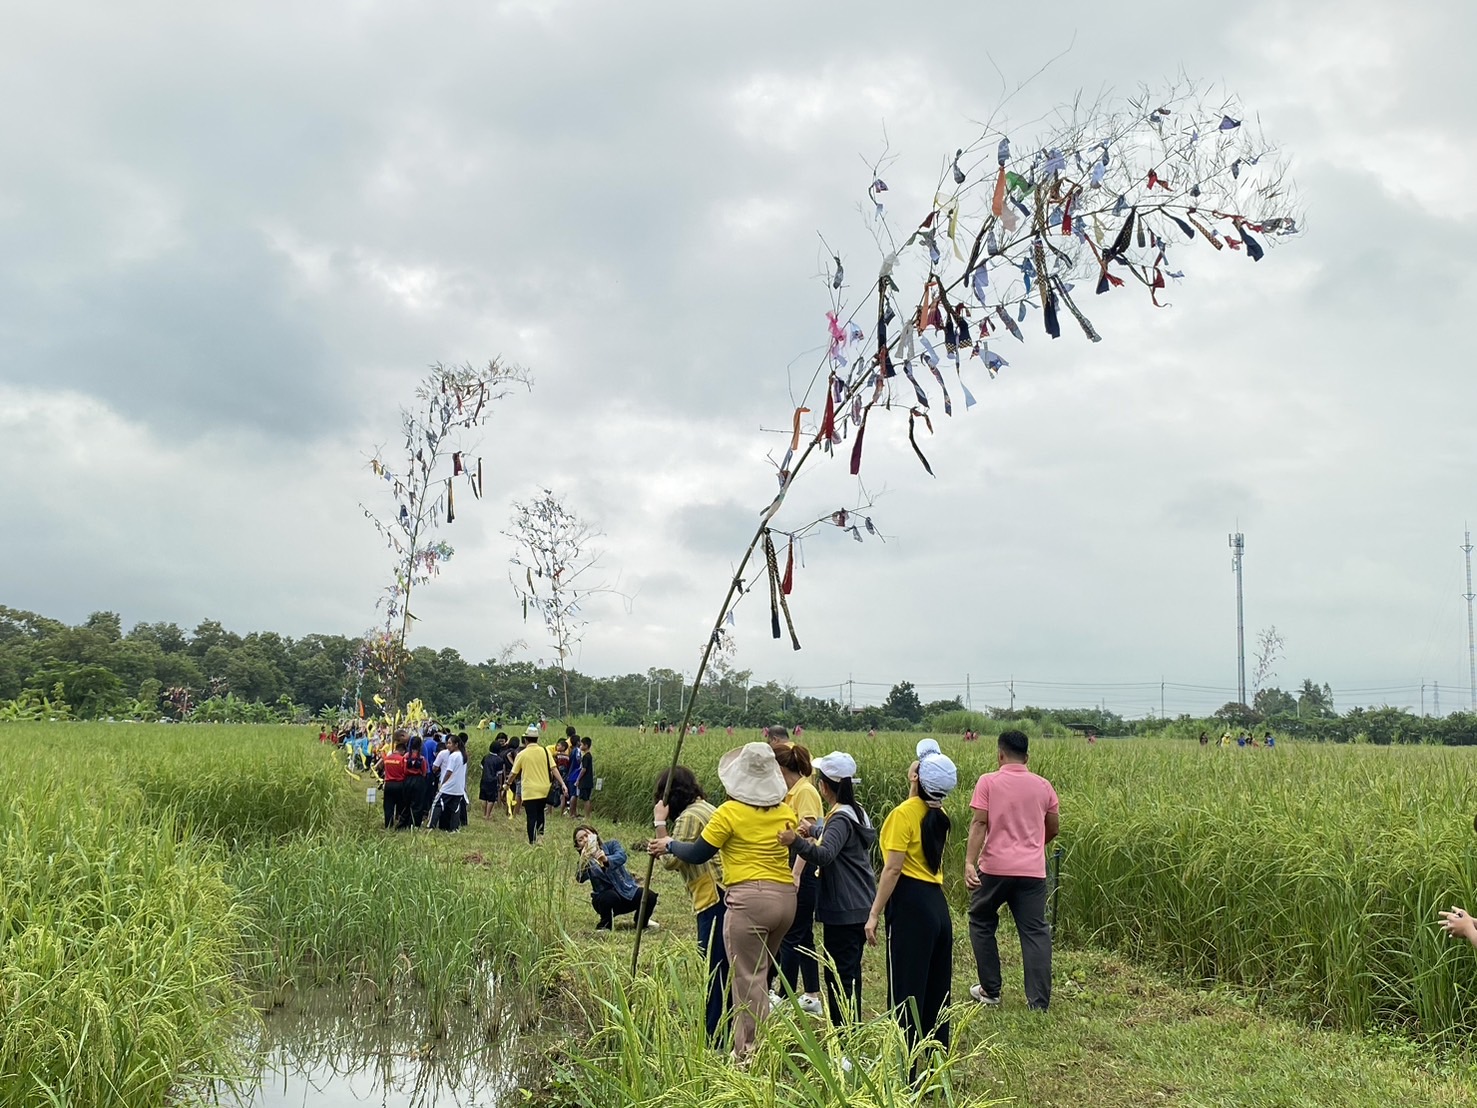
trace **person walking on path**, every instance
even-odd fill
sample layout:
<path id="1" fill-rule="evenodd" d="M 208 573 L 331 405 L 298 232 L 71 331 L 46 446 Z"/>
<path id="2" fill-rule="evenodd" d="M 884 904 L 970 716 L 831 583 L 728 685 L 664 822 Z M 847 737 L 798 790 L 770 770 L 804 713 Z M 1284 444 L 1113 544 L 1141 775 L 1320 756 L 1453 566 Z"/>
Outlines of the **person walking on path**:
<path id="1" fill-rule="evenodd" d="M 1029 739 L 1023 732 L 1012 730 L 1000 734 L 997 748 L 998 770 L 980 776 L 971 800 L 972 817 L 964 863 L 965 883 L 970 890 L 969 931 L 979 982 L 970 988 L 970 996 L 989 1007 L 1000 1005 L 1002 982 L 997 940 L 998 914 L 1001 905 L 1009 907 L 1021 942 L 1025 993 L 1029 1009 L 1046 1011 L 1051 993 L 1052 939 L 1046 916 L 1047 895 L 1045 847 L 1059 831 L 1059 801 L 1051 782 L 1027 769 Z"/>
<path id="2" fill-rule="evenodd" d="M 512 778 L 519 783 L 521 800 L 525 812 L 528 842 L 533 845 L 544 832 L 546 824 L 546 806 L 556 781 L 562 795 L 564 784 L 558 775 L 548 751 L 539 744 L 540 732 L 538 725 L 530 725 L 525 733 L 524 746 L 513 764 Z"/>

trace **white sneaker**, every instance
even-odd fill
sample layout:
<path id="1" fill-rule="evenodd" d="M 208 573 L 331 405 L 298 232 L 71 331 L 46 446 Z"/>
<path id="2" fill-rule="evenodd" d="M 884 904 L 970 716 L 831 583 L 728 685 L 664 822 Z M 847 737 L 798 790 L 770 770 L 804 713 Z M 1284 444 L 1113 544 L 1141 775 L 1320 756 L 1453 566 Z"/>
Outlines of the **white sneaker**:
<path id="1" fill-rule="evenodd" d="M 645 930 L 652 931 L 660 930 L 660 924 L 654 920 L 648 920 L 645 926 Z"/>
<path id="2" fill-rule="evenodd" d="M 796 999 L 801 1012 L 818 1017 L 824 1014 L 824 1008 L 820 998 L 802 994 Z"/>
<path id="3" fill-rule="evenodd" d="M 787 1002 L 786 998 L 782 997 L 771 990 L 769 994 L 769 1002 L 771 1011 L 777 1011 L 784 1007 Z"/>
<path id="4" fill-rule="evenodd" d="M 1002 999 L 998 996 L 990 996 L 984 992 L 983 988 L 980 985 L 976 984 L 970 987 L 969 994 L 975 1001 L 987 1007 L 999 1007 Z"/>
<path id="5" fill-rule="evenodd" d="M 848 1057 L 842 1056 L 840 1060 L 840 1067 L 843 1073 L 850 1073 L 854 1067 Z"/>

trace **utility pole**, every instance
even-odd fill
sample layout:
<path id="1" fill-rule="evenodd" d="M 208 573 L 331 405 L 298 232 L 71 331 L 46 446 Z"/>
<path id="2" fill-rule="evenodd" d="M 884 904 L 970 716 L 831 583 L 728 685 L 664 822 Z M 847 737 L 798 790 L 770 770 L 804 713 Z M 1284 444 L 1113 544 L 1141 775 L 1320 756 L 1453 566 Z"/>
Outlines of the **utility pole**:
<path id="1" fill-rule="evenodd" d="M 1426 715 L 1425 706 L 1425 682 L 1422 681 L 1420 690 L 1421 694 L 1421 715 L 1424 719 Z"/>
<path id="2" fill-rule="evenodd" d="M 1014 708 L 1015 694 L 1013 684 L 1013 675 L 1009 681 L 1010 710 L 1013 714 Z"/>
<path id="3" fill-rule="evenodd" d="M 1439 681 L 1433 681 L 1433 687 L 1434 703 L 1433 714 L 1439 719 L 1441 715 L 1439 692 Z"/>
<path id="4" fill-rule="evenodd" d="M 966 709 L 972 710 L 972 695 L 971 690 L 970 675 L 966 673 L 966 692 L 965 705 Z"/>
<path id="5" fill-rule="evenodd" d="M 1245 547 L 1244 534 L 1238 531 L 1228 536 L 1229 545 L 1232 551 L 1232 566 L 1236 581 L 1238 683 L 1239 703 L 1244 706 L 1247 702 L 1246 695 L 1243 590 L 1243 574 L 1242 565 Z"/>
<path id="6" fill-rule="evenodd" d="M 1160 694 L 1160 718 L 1162 721 L 1165 717 L 1165 682 L 1161 676 Z"/>
<path id="7" fill-rule="evenodd" d="M 1474 595 L 1472 583 L 1472 545 L 1469 527 L 1464 533 L 1464 544 L 1462 548 L 1465 554 L 1466 574 L 1466 591 L 1463 595 L 1467 602 L 1469 657 L 1469 710 L 1477 712 L 1477 639 L 1474 639 L 1474 626 L 1473 607 Z"/>
<path id="8" fill-rule="evenodd" d="M 848 685 L 848 695 L 847 699 L 849 711 L 854 711 L 855 704 L 854 695 L 854 680 L 853 675 L 849 674 L 847 685 Z"/>

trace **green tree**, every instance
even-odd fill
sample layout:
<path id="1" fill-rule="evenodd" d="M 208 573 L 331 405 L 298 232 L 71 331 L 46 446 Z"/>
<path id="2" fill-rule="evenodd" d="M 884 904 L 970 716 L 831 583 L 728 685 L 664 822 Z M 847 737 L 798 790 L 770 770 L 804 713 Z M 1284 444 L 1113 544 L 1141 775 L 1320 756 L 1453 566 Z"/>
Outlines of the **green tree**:
<path id="1" fill-rule="evenodd" d="M 1297 715 L 1302 718 L 1334 718 L 1337 714 L 1334 709 L 1333 696 L 1330 686 L 1326 683 L 1321 686 L 1316 685 L 1311 679 L 1305 679 L 1297 697 Z"/>
<path id="2" fill-rule="evenodd" d="M 146 623 L 140 622 L 131 629 L 125 639 L 131 641 L 153 643 L 164 653 L 178 653 L 186 649 L 188 642 L 186 634 L 177 624 L 160 622 Z"/>
<path id="3" fill-rule="evenodd" d="M 85 627 L 101 635 L 109 642 L 117 642 L 122 636 L 121 619 L 118 613 L 106 611 L 92 612 L 86 620 Z"/>
<path id="4" fill-rule="evenodd" d="M 1254 697 L 1252 706 L 1254 711 L 1262 718 L 1297 715 L 1298 701 L 1290 694 L 1278 688 L 1273 687 L 1259 690 Z"/>
<path id="5" fill-rule="evenodd" d="M 924 713 L 923 706 L 912 684 L 905 681 L 892 687 L 882 706 L 884 716 L 904 719 L 915 725 L 923 720 Z"/>

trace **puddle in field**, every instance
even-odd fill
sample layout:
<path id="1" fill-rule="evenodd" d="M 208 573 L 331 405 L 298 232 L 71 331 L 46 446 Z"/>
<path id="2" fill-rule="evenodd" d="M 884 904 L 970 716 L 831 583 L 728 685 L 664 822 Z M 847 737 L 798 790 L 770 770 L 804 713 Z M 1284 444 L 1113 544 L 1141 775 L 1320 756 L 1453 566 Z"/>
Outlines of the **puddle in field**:
<path id="1" fill-rule="evenodd" d="M 262 1060 L 258 1078 L 234 1089 L 216 1088 L 207 1101 L 225 1108 L 356 1108 L 498 1108 L 522 1101 L 513 1065 L 512 1032 L 496 1009 L 457 1008 L 443 1036 L 436 1037 L 429 1021 L 409 1003 L 400 1003 L 388 1016 L 376 1005 L 354 1007 L 346 991 L 323 989 L 263 1014 L 264 1025 L 252 1053 Z"/>

